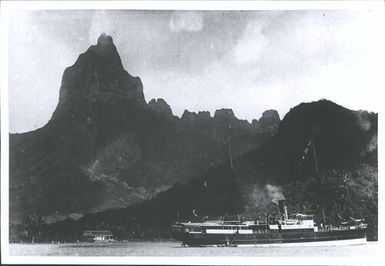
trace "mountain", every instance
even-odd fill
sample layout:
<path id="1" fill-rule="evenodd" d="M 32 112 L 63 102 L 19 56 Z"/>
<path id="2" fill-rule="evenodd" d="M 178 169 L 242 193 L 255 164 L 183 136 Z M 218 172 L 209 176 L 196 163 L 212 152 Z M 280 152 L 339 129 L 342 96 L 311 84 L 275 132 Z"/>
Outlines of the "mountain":
<path id="1" fill-rule="evenodd" d="M 269 204 L 272 196 L 269 188 L 270 184 L 278 188 L 274 193 L 278 192 L 288 199 L 289 209 L 293 212 L 307 212 L 315 214 L 318 221 L 322 221 L 322 208 L 326 214 L 326 220 L 330 222 L 338 222 L 338 216 L 348 219 L 352 217 L 363 217 L 370 223 L 369 232 L 375 238 L 377 227 L 378 198 L 378 161 L 377 157 L 378 115 L 367 111 L 353 111 L 326 100 L 321 100 L 316 102 L 303 103 L 291 109 L 280 124 L 277 134 L 271 138 L 258 148 L 239 157 L 234 165 L 236 175 L 243 177 L 238 181 L 242 197 L 242 205 L 246 213 L 252 213 L 261 215 Z"/>
<path id="2" fill-rule="evenodd" d="M 352 111 L 327 100 L 321 100 L 313 103 L 303 103 L 290 110 L 280 124 L 277 134 L 260 147 L 240 158 L 239 173 L 242 174 L 243 164 L 249 164 L 253 162 L 254 172 L 258 172 L 259 176 L 248 176 L 248 180 L 256 179 L 279 183 L 283 183 L 305 178 L 316 171 L 314 156 L 316 154 L 317 170 L 350 168 L 359 163 L 367 163 L 377 167 L 377 142 L 378 120 L 377 114 L 364 111 Z M 306 147 L 308 147 L 308 152 L 304 154 Z"/>
<path id="3" fill-rule="evenodd" d="M 211 168 L 208 172 L 184 184 L 178 183 L 155 197 L 134 206 L 121 209 L 105 211 L 87 215 L 75 221 L 70 219 L 48 226 L 46 232 L 56 232 L 56 238 L 69 241 L 77 240 L 83 231 L 93 229 L 111 229 L 117 239 L 158 238 L 170 238 L 169 225 L 178 220 L 191 221 L 205 216 L 216 217 L 230 217 L 243 216 L 251 218 L 259 217 L 263 219 L 269 214 L 277 213 L 277 208 L 273 202 L 279 198 L 287 198 L 289 212 L 313 213 L 318 224 L 324 218 L 327 223 L 334 223 L 351 217 L 363 218 L 369 223 L 368 234 L 370 239 L 377 240 L 378 190 L 377 143 L 378 119 L 377 114 L 364 111 L 353 111 L 326 100 L 322 100 L 315 102 L 303 103 L 291 109 L 281 122 L 277 133 L 260 146 L 236 158 L 233 163 L 233 169 L 228 161 Z M 228 119 L 233 116 L 227 111 L 221 111 Z M 55 238 L 49 233 L 45 237 L 50 240 Z M 194 217 L 192 210 L 199 214 L 199 218 Z M 188 113 L 185 116 L 197 117 Z"/>
<path id="4" fill-rule="evenodd" d="M 203 175 L 208 171 L 229 160 L 229 149 L 231 149 L 233 159 L 256 148 L 277 131 L 280 120 L 278 113 L 272 110 L 266 111 L 259 120 L 255 120 L 251 123 L 237 119 L 231 109 L 217 110 L 212 118 L 209 112 L 190 112 L 186 110 L 181 118 L 174 116 L 170 107 L 163 99 L 154 99 L 146 103 L 141 78 L 131 76 L 123 67 L 120 57 L 111 37 L 103 34 L 99 38 L 96 45 L 92 45 L 85 53 L 81 54 L 74 64 L 64 71 L 60 89 L 59 102 L 49 122 L 43 127 L 34 131 L 20 134 L 10 134 L 10 223 L 20 223 L 24 217 L 33 213 L 45 217 L 47 221 L 53 222 L 66 217 L 78 217 L 86 214 L 113 208 L 122 208 L 140 203 L 151 198 L 177 183 L 184 184 Z"/>

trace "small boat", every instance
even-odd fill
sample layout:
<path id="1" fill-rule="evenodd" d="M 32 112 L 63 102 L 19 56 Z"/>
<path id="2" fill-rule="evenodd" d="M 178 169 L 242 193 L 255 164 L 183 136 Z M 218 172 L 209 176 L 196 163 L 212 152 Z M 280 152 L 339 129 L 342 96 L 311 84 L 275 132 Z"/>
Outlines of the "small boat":
<path id="1" fill-rule="evenodd" d="M 82 236 L 83 236 L 83 240 L 86 242 L 114 242 L 113 235 L 111 232 L 112 231 L 100 230 L 94 230 L 92 231 L 85 231 Z"/>

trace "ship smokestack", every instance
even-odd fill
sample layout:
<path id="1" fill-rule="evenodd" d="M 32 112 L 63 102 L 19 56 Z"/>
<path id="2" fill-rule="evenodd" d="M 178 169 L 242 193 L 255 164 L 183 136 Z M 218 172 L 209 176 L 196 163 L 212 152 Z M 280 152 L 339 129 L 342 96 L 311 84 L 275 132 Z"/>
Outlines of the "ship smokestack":
<path id="1" fill-rule="evenodd" d="M 284 216 L 285 221 L 287 218 L 288 220 L 288 215 L 287 208 L 285 203 L 285 199 L 280 199 L 282 200 L 278 200 L 278 205 L 280 213 L 282 213 Z"/>

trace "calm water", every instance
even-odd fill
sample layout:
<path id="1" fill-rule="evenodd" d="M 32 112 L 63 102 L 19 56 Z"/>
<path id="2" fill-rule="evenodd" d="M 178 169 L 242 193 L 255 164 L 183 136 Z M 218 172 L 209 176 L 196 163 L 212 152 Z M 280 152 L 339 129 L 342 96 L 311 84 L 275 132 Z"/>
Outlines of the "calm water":
<path id="1" fill-rule="evenodd" d="M 377 242 L 369 242 L 365 245 L 347 246 L 298 247 L 205 247 L 182 247 L 178 242 L 115 242 L 113 243 L 91 243 L 45 244 L 10 244 L 10 255 L 13 256 L 240 256 L 244 257 L 249 256 L 266 256 L 270 257 L 281 256 L 376 256 L 379 250 L 379 246 Z"/>

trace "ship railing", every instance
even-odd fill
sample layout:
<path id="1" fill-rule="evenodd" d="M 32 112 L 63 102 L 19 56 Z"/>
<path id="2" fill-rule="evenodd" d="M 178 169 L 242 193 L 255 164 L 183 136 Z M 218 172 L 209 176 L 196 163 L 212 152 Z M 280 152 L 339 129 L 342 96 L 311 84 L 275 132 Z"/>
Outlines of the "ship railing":
<path id="1" fill-rule="evenodd" d="M 324 225 L 326 226 L 321 227 L 323 226 L 318 227 L 318 231 L 330 231 L 341 230 L 339 231 L 346 230 L 355 229 L 359 227 L 355 226 L 351 226 L 341 225 L 336 226 L 332 225 Z"/>

